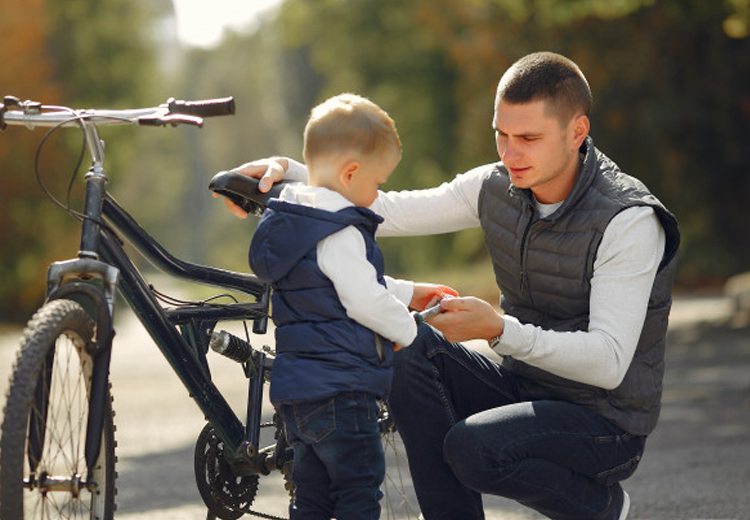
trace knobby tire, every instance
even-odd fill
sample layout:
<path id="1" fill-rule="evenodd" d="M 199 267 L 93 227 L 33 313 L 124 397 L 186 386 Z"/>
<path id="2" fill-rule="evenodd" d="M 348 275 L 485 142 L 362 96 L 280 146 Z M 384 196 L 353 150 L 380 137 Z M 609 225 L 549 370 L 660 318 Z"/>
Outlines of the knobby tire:
<path id="1" fill-rule="evenodd" d="M 93 359 L 87 347 L 94 340 L 95 323 L 79 304 L 70 300 L 53 300 L 42 307 L 29 322 L 24 332 L 11 379 L 0 436 L 0 518 L 18 520 L 62 519 L 67 520 L 112 520 L 115 508 L 115 444 L 111 394 L 108 384 L 101 448 L 92 475 L 88 475 L 84 455 Z M 32 461 L 38 459 L 36 471 L 31 473 Z"/>

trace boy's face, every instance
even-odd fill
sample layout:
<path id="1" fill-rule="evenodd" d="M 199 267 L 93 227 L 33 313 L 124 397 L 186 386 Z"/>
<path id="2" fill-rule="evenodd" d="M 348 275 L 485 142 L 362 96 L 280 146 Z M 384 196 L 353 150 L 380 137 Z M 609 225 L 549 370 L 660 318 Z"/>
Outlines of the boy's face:
<path id="1" fill-rule="evenodd" d="M 378 196 L 378 190 L 388 179 L 400 160 L 400 153 L 394 149 L 383 153 L 365 156 L 353 163 L 356 167 L 343 173 L 344 177 L 342 194 L 356 206 L 369 208 Z"/>

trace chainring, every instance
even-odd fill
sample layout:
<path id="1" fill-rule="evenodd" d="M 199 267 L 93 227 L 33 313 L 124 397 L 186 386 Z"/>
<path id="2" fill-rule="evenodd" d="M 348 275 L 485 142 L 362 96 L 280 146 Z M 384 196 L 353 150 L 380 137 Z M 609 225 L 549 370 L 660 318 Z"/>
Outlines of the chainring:
<path id="1" fill-rule="evenodd" d="M 223 442 L 219 439 L 211 425 L 207 424 L 201 432 L 196 443 L 194 464 L 197 487 L 209 511 L 215 516 L 223 520 L 236 520 L 249 511 L 258 489 L 259 475 L 236 476 L 223 456 L 224 448 Z"/>
<path id="2" fill-rule="evenodd" d="M 277 444 L 276 445 L 277 452 L 276 456 L 281 458 L 282 461 L 279 468 L 283 477 L 285 489 L 290 497 L 290 502 L 294 502 L 295 492 L 295 487 L 292 480 L 293 457 L 284 452 L 290 453 L 291 449 L 287 443 L 285 435 L 285 426 L 278 413 L 274 413 L 273 421 L 267 425 L 274 427 L 274 438 Z M 284 455 L 280 455 L 280 453 L 285 453 Z"/>

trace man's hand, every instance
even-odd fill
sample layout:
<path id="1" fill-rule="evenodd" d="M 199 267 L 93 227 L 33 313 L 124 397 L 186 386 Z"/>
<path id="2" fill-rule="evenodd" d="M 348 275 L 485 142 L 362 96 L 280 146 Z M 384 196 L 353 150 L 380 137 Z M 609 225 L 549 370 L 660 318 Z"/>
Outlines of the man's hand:
<path id="1" fill-rule="evenodd" d="M 229 210 L 234 216 L 238 218 L 243 219 L 247 218 L 248 214 L 246 211 L 226 197 L 224 197 L 224 201 L 226 205 Z M 216 198 L 220 196 L 218 193 L 213 193 L 213 197 Z"/>
<path id="2" fill-rule="evenodd" d="M 233 169 L 232 171 L 251 177 L 260 179 L 258 186 L 259 191 L 265 193 L 269 191 L 273 184 L 282 180 L 288 166 L 288 161 L 282 157 L 273 157 L 249 162 Z M 224 200 L 227 207 L 232 214 L 239 218 L 243 219 L 247 217 L 247 213 L 240 207 L 225 197 Z M 220 196 L 214 192 L 214 197 Z"/>
<path id="3" fill-rule="evenodd" d="M 280 157 L 272 157 L 249 162 L 233 169 L 232 171 L 251 177 L 260 179 L 258 188 L 261 192 L 265 193 L 269 191 L 273 184 L 282 180 L 288 167 L 288 162 L 286 158 Z"/>
<path id="4" fill-rule="evenodd" d="M 472 297 L 444 298 L 440 303 L 443 312 L 430 319 L 429 323 L 434 327 L 442 332 L 446 339 L 451 342 L 458 342 L 476 339 L 489 340 L 502 334 L 504 327 L 503 319 L 490 304 L 478 298 Z"/>

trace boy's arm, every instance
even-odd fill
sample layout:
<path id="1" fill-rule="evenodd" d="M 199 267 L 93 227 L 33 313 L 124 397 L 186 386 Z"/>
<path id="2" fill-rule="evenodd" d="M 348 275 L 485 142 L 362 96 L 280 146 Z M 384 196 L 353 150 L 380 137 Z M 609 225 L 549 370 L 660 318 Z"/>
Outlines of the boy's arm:
<path id="1" fill-rule="evenodd" d="M 401 345 L 409 345 L 416 336 L 416 324 L 408 309 L 407 305 L 377 281 L 375 268 L 367 259 L 364 239 L 359 231 L 351 226 L 320 241 L 317 248 L 318 264 L 321 270 L 332 282 L 340 300 L 350 318 L 390 340 Z"/>
<path id="2" fill-rule="evenodd" d="M 415 290 L 415 283 L 412 281 L 400 279 L 396 279 L 386 275 L 384 277 L 388 291 L 402 302 L 408 306 L 410 306 Z"/>

